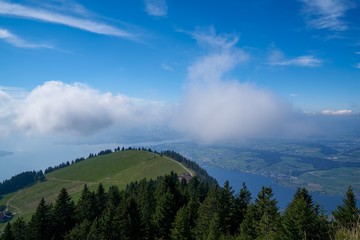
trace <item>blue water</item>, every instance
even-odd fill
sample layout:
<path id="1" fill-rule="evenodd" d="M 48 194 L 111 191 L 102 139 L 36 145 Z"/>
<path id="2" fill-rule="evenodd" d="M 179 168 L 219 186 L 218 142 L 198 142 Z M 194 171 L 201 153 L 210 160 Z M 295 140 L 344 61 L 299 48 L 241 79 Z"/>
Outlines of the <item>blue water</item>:
<path id="1" fill-rule="evenodd" d="M 205 168 L 209 175 L 213 176 L 218 182 L 222 186 L 227 179 L 235 191 L 236 193 L 242 188 L 242 183 L 245 182 L 252 195 L 252 200 L 254 200 L 259 192 L 263 186 L 270 186 L 272 187 L 275 199 L 278 201 L 278 206 L 282 212 L 291 201 L 296 190 L 295 188 L 291 188 L 283 187 L 275 183 L 271 178 L 259 175 L 241 172 L 236 170 L 231 170 L 223 168 L 209 166 Z M 319 204 L 322 209 L 328 214 L 329 214 L 336 209 L 338 205 L 342 204 L 342 197 L 336 196 L 332 196 L 316 193 L 310 193 L 313 197 L 314 202 Z"/>

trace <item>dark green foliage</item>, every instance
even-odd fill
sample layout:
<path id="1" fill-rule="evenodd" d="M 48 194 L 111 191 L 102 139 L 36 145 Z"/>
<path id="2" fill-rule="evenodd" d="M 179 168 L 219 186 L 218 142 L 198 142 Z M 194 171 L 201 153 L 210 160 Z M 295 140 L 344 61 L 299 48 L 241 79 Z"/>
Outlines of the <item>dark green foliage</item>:
<path id="1" fill-rule="evenodd" d="M 144 239 L 151 239 L 153 227 L 152 228 L 153 221 L 152 223 L 152 218 L 155 208 L 155 199 L 154 195 L 155 187 L 154 181 L 151 180 L 147 182 L 145 178 L 144 180 L 140 181 L 138 186 L 137 195 L 137 201 L 139 208 L 139 212 L 142 224 L 142 228 L 141 229 L 143 236 Z"/>
<path id="2" fill-rule="evenodd" d="M 176 213 L 177 207 L 175 204 L 175 201 L 174 194 L 171 193 L 169 189 L 165 190 L 165 191 L 160 193 L 158 192 L 156 196 L 156 201 L 157 203 L 153 217 L 153 225 L 155 229 L 157 237 L 160 238 L 164 239 L 168 239 L 170 234 L 171 224 L 174 218 Z"/>
<path id="3" fill-rule="evenodd" d="M 280 221 L 280 216 L 277 205 L 277 201 L 273 198 L 272 187 L 262 187 L 262 189 L 258 195 L 255 201 L 256 212 L 257 222 L 257 233 L 259 237 L 266 239 L 277 239 L 276 234 L 280 229 L 281 226 Z"/>
<path id="4" fill-rule="evenodd" d="M 91 222 L 85 219 L 84 221 L 76 225 L 64 238 L 66 240 L 75 240 L 84 239 L 88 239 L 89 232 L 91 227 Z"/>
<path id="5" fill-rule="evenodd" d="M 111 186 L 107 194 L 106 205 L 106 207 L 110 208 L 114 208 L 120 204 L 121 198 L 121 194 L 118 187 L 116 186 Z"/>
<path id="6" fill-rule="evenodd" d="M 222 235 L 223 230 L 221 220 L 219 214 L 220 213 L 215 213 L 210 222 L 209 221 L 209 225 L 208 232 L 205 233 L 205 239 L 210 240 L 219 240 Z"/>
<path id="7" fill-rule="evenodd" d="M 187 194 L 189 198 L 196 199 L 200 202 L 203 202 L 206 196 L 210 185 L 202 180 L 201 182 L 197 176 L 194 176 L 191 180 L 187 186 Z"/>
<path id="8" fill-rule="evenodd" d="M 326 219 L 320 214 L 318 206 L 314 205 L 312 198 L 308 191 L 304 188 L 299 188 L 295 194 L 293 199 L 285 211 L 282 222 L 283 228 L 283 234 L 282 239 L 329 239 L 327 226 Z"/>
<path id="9" fill-rule="evenodd" d="M 100 183 L 98 186 L 95 197 L 96 205 L 95 211 L 97 216 L 102 215 L 100 214 L 104 211 L 106 204 L 106 200 L 107 196 L 106 195 L 105 190 L 102 184 Z"/>
<path id="10" fill-rule="evenodd" d="M 119 219 L 118 208 L 116 207 L 112 207 L 114 208 L 107 207 L 103 213 L 100 218 L 100 230 L 105 238 L 105 239 L 112 240 L 118 239 L 120 238 Z"/>
<path id="11" fill-rule="evenodd" d="M 9 223 L 7 223 L 4 230 L 3 234 L 2 234 L 0 239 L 3 240 L 15 240 L 11 226 L 11 224 Z"/>
<path id="12" fill-rule="evenodd" d="M 170 230 L 177 211 L 184 203 L 184 196 L 182 196 L 179 189 L 179 184 L 178 177 L 174 172 L 161 178 L 160 178 L 156 188 L 154 197 L 156 202 L 155 211 L 152 218 L 153 220 L 152 224 L 157 234 L 155 235 L 159 238 L 168 239 L 170 235 Z"/>
<path id="13" fill-rule="evenodd" d="M 223 188 L 220 193 L 220 206 L 218 217 L 217 215 L 219 222 L 219 227 L 222 231 L 225 234 L 230 235 L 228 234 L 234 235 L 238 227 L 237 221 L 236 210 L 234 192 L 231 187 L 229 182 L 227 181 L 226 181 Z"/>
<path id="14" fill-rule="evenodd" d="M 27 227 L 25 222 L 23 218 L 19 218 L 15 220 L 15 221 L 12 225 L 12 230 L 14 237 L 15 240 L 25 240 L 26 238 L 26 233 Z"/>
<path id="15" fill-rule="evenodd" d="M 280 216 L 277 205 L 277 201 L 273 198 L 272 187 L 263 187 L 256 198 L 255 203 L 249 206 L 246 206 L 247 210 L 246 212 L 244 221 L 241 223 L 240 228 L 242 239 L 282 239 L 278 237 L 281 227 L 280 220 Z M 247 201 L 249 196 L 246 192 L 246 188 L 243 187 L 245 202 Z"/>
<path id="16" fill-rule="evenodd" d="M 76 219 L 75 218 L 75 207 L 74 203 L 71 199 L 66 190 L 66 189 L 62 188 L 54 206 L 54 219 L 53 219 L 55 226 L 54 230 L 55 240 L 62 239 L 64 235 L 68 232 L 74 227 Z"/>
<path id="17" fill-rule="evenodd" d="M 94 193 L 89 191 L 87 185 L 85 185 L 78 203 L 76 207 L 76 214 L 78 221 L 81 220 L 88 219 L 86 220 L 93 221 L 97 216 L 97 207 L 95 195 Z"/>
<path id="18" fill-rule="evenodd" d="M 197 207 L 197 203 L 191 200 L 188 205 L 184 206 L 180 208 L 176 215 L 173 225 L 173 227 L 171 230 L 171 239 L 178 240 L 188 240 L 195 239 L 193 235 L 193 229 L 195 225 L 195 221 L 197 213 L 196 211 L 198 206 Z"/>
<path id="19" fill-rule="evenodd" d="M 179 162 L 184 164 L 187 167 L 191 169 L 196 172 L 197 177 L 202 181 L 209 183 L 210 185 L 215 184 L 217 184 L 217 182 L 213 177 L 209 176 L 207 172 L 198 165 L 197 163 L 190 160 L 179 154 L 174 151 L 173 151 L 167 150 L 169 151 L 164 151 L 159 154 L 167 156 Z"/>
<path id="20" fill-rule="evenodd" d="M 250 204 L 247 208 L 247 210 L 244 219 L 241 224 L 240 227 L 240 234 L 239 239 L 246 240 L 251 240 L 256 239 L 257 235 L 256 227 L 257 223 L 257 213 L 256 208 L 254 204 Z"/>
<path id="21" fill-rule="evenodd" d="M 120 233 L 121 239 L 126 239 L 133 240 L 142 239 L 141 225 L 141 220 L 140 215 L 137 204 L 133 198 L 128 198 L 120 209 L 119 215 L 120 219 L 119 223 Z"/>
<path id="22" fill-rule="evenodd" d="M 235 221 L 235 225 L 238 227 L 243 221 L 245 217 L 246 212 L 251 200 L 251 194 L 247 187 L 245 183 L 243 183 L 242 187 L 239 192 L 235 199 L 235 217 L 236 215 Z"/>
<path id="23" fill-rule="evenodd" d="M 223 187 L 200 180 L 194 176 L 190 182 L 180 182 L 175 172 L 154 180 L 143 180 L 139 182 L 133 182 L 121 191 L 115 186 L 110 187 L 108 191 L 100 184 L 94 193 L 85 185 L 81 195 L 76 205 L 72 201 L 66 190 L 62 189 L 53 207 L 42 198 L 35 213 L 27 225 L 21 217 L 5 227 L 0 239 L 30 240 L 47 239 L 52 240 L 63 239 L 67 240 L 84 239 L 114 240 L 121 239 L 179 239 L 183 240 L 212 239 L 228 240 L 239 239 L 247 240 L 260 239 L 331 239 L 328 218 L 319 211 L 319 207 L 314 204 L 311 196 L 306 189 L 298 189 L 291 204 L 289 204 L 282 217 L 277 207 L 277 202 L 270 187 L 263 187 L 257 196 L 255 201 L 251 203 L 251 195 L 245 184 L 238 194 L 234 194 L 229 182 L 225 182 Z M 357 205 L 351 187 L 343 204 L 334 214 L 336 220 L 339 225 L 345 226 L 357 216 L 355 211 L 348 211 Z"/>
<path id="24" fill-rule="evenodd" d="M 349 186 L 347 190 L 345 198 L 343 200 L 343 205 L 338 206 L 337 210 L 333 212 L 333 215 L 337 224 L 342 227 L 344 227 L 348 229 L 353 229 L 358 221 L 360 221 L 360 213 L 358 207 L 357 209 L 356 199 L 355 195 L 351 186 Z"/>
<path id="25" fill-rule="evenodd" d="M 219 212 L 221 207 L 220 202 L 220 190 L 218 186 L 214 185 L 209 191 L 207 196 L 203 202 L 200 206 L 198 212 L 198 219 L 196 223 L 195 231 L 196 239 L 206 239 L 208 234 L 210 230 L 210 226 L 209 223 L 213 221 L 213 218 L 218 217 Z"/>
<path id="26" fill-rule="evenodd" d="M 37 182 L 38 180 L 43 181 L 44 179 L 44 175 L 43 175 L 42 171 L 37 172 L 35 171 L 28 171 L 16 175 L 12 177 L 8 180 L 5 180 L 1 183 L 0 181 L 0 196 L 9 193 L 13 192 L 25 187 L 33 184 Z"/>
<path id="27" fill-rule="evenodd" d="M 89 229 L 89 231 L 86 239 L 89 240 L 107 240 L 104 236 L 103 232 L 101 231 L 101 227 L 100 222 L 98 218 L 95 218 L 95 219 L 92 223 Z"/>
<path id="28" fill-rule="evenodd" d="M 51 205 L 47 203 L 46 202 L 44 198 L 43 197 L 37 208 L 28 225 L 27 232 L 27 239 L 36 240 L 46 240 L 51 239 L 54 229 L 53 218 L 52 209 L 52 205 Z"/>

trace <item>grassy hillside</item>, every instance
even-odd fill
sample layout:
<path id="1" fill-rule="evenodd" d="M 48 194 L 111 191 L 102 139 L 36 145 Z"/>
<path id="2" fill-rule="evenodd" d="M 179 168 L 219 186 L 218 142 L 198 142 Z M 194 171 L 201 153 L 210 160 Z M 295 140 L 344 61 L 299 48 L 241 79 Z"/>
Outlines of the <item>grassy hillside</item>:
<path id="1" fill-rule="evenodd" d="M 43 196 L 48 201 L 54 201 L 56 198 L 61 188 L 66 188 L 76 201 L 79 197 L 85 183 L 94 191 L 99 183 L 103 183 L 104 187 L 107 188 L 112 185 L 116 185 L 123 189 L 127 183 L 145 178 L 149 179 L 164 175 L 173 171 L 179 174 L 189 171 L 178 163 L 166 157 L 161 157 L 160 155 L 144 151 L 123 151 L 109 154 L 91 158 L 86 160 L 52 172 L 46 175 L 46 181 L 32 186 L 11 194 L 5 195 L 0 201 L 0 205 L 9 205 L 11 210 L 16 213 L 16 217 L 22 216 L 27 220 L 34 211 L 40 200 Z"/>

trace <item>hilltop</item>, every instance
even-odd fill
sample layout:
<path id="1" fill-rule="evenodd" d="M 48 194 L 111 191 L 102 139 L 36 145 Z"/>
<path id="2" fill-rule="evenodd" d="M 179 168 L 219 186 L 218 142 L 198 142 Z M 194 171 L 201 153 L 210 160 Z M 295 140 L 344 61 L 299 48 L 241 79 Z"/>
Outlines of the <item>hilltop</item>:
<path id="1" fill-rule="evenodd" d="M 0 200 L 0 205 L 9 206 L 9 210 L 14 213 L 16 217 L 23 217 L 27 220 L 33 214 L 40 200 L 43 196 L 48 202 L 53 202 L 62 188 L 66 188 L 69 193 L 75 201 L 79 198 L 81 191 L 86 183 L 90 190 L 94 190 L 100 182 L 107 190 L 110 186 L 115 185 L 122 189 L 131 182 L 138 181 L 142 179 L 154 179 L 169 173 L 173 171 L 179 175 L 188 172 L 193 175 L 193 172 L 180 163 L 164 155 L 147 151 L 129 150 L 125 150 L 89 158 L 84 161 L 69 165 L 45 174 L 45 181 L 37 183 L 29 187 L 3 196 Z"/>
<path id="2" fill-rule="evenodd" d="M 348 187 L 343 203 L 333 212 L 332 219 L 320 211 L 318 205 L 314 203 L 310 194 L 305 188 L 299 188 L 294 195 L 293 200 L 283 212 L 279 209 L 271 187 L 264 187 L 253 198 L 245 183 L 236 195 L 227 180 L 222 188 L 196 164 L 173 151 L 154 153 L 150 149 L 145 151 L 124 150 L 113 153 L 109 150 L 104 154 L 64 164 L 48 169 L 44 177 L 35 172 L 37 181 L 34 185 L 7 195 L 4 199 L 16 214 L 17 219 L 5 224 L 0 239 L 164 239 L 309 239 L 359 239 L 359 214 L 353 189 Z"/>

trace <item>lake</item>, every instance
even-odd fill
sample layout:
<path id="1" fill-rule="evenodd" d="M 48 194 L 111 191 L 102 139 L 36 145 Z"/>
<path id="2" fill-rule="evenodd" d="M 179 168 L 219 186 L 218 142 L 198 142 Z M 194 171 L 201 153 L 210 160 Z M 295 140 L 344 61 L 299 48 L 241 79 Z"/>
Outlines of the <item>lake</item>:
<path id="1" fill-rule="evenodd" d="M 213 176 L 218 182 L 222 187 L 226 179 L 237 193 L 242 187 L 242 183 L 245 182 L 252 195 L 252 200 L 254 200 L 259 192 L 263 186 L 271 186 L 273 190 L 274 196 L 278 202 L 278 206 L 280 210 L 284 210 L 291 201 L 296 190 L 295 188 L 291 188 L 283 187 L 274 182 L 271 178 L 259 175 L 241 172 L 236 170 L 231 170 L 223 168 L 211 166 L 206 166 L 208 167 L 204 167 L 207 171 L 209 175 Z M 331 196 L 318 193 L 312 192 L 313 200 L 321 206 L 327 214 L 331 213 L 332 211 L 336 209 L 338 205 L 342 204 L 342 197 L 336 196 Z"/>

